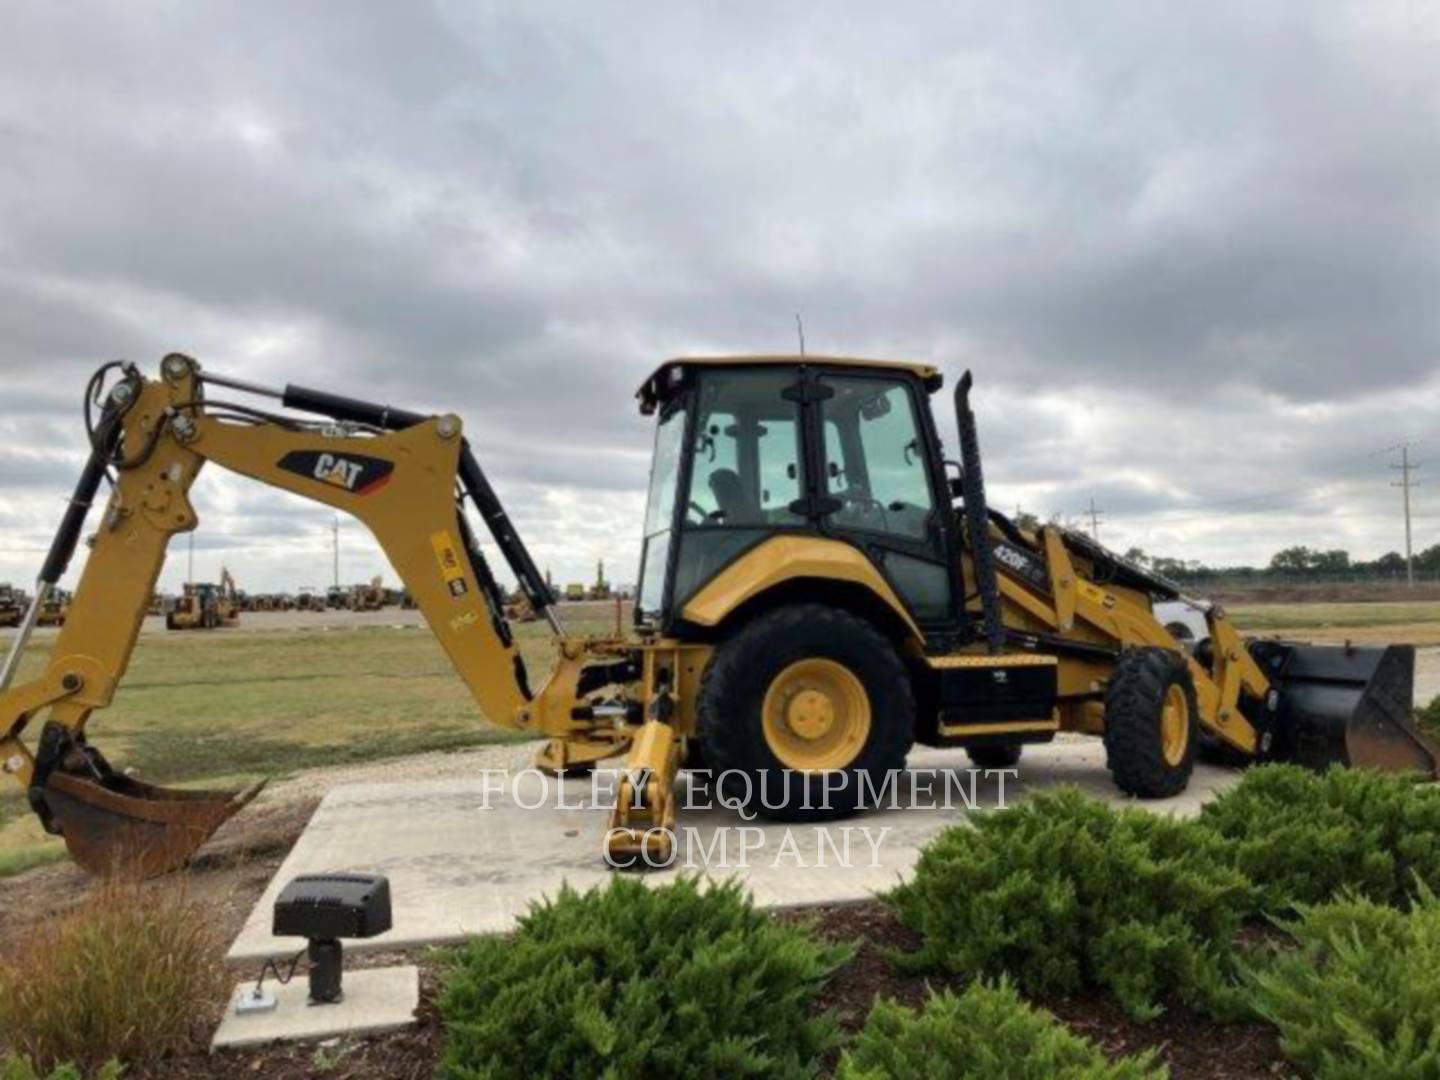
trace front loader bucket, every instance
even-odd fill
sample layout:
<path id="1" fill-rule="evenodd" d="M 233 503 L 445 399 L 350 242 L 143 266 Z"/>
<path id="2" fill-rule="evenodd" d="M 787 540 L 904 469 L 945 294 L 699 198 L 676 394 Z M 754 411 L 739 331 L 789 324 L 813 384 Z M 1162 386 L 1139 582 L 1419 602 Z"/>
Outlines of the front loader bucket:
<path id="1" fill-rule="evenodd" d="M 51 774 L 44 788 L 44 798 L 55 825 L 59 826 L 72 859 L 90 874 L 142 878 L 157 876 L 183 867 L 199 847 L 226 821 L 258 795 L 264 780 L 246 789 L 230 791 L 170 789 L 147 784 L 119 773 L 109 773 L 102 781 L 63 770 Z"/>
<path id="2" fill-rule="evenodd" d="M 1428 779 L 1440 779 L 1440 750 L 1419 733 L 1413 720 L 1414 647 L 1405 645 L 1369 647 L 1308 645 L 1262 640 L 1251 645 L 1253 656 L 1270 677 L 1277 694 L 1272 743 L 1267 756 L 1320 770 L 1334 764 L 1393 772 L 1414 772 Z"/>

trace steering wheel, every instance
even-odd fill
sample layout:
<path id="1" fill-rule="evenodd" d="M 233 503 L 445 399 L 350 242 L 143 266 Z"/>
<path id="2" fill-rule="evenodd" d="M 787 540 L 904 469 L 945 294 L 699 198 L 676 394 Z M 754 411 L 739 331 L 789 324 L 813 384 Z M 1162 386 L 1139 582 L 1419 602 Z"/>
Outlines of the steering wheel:
<path id="1" fill-rule="evenodd" d="M 710 513 L 705 510 L 705 508 L 693 500 L 690 500 L 687 509 L 687 520 L 693 515 L 697 523 L 702 524 L 708 523 L 711 519 Z"/>
<path id="2" fill-rule="evenodd" d="M 888 517 L 887 510 L 884 504 L 872 496 L 865 489 L 852 489 L 843 496 L 844 503 L 853 508 L 857 516 L 862 517 L 878 515 L 881 531 L 888 531 Z"/>
<path id="3" fill-rule="evenodd" d="M 852 487 L 845 492 L 842 497 L 843 502 L 850 504 L 863 512 L 877 510 L 883 513 L 885 507 L 879 501 L 872 497 L 866 489 Z"/>

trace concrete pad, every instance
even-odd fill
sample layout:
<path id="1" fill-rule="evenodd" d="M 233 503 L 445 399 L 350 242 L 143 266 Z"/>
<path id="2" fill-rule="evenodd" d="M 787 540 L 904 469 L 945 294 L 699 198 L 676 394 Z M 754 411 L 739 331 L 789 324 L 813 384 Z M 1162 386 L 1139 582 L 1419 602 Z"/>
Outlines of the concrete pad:
<path id="1" fill-rule="evenodd" d="M 255 1046 L 276 1041 L 321 1039 L 341 1035 L 365 1035 L 395 1030 L 412 1024 L 419 1001 L 419 967 L 409 966 L 347 970 L 343 983 L 343 1001 L 316 1006 L 308 1004 L 308 982 L 302 970 L 286 986 L 267 980 L 266 989 L 276 994 L 277 1004 L 272 1011 L 236 1014 L 234 1002 L 255 985 L 252 979 L 238 985 L 212 1041 L 212 1048 Z"/>
<path id="2" fill-rule="evenodd" d="M 340 786 L 329 791 L 230 948 L 229 959 L 237 963 L 292 952 L 303 942 L 270 935 L 273 900 L 296 874 L 346 871 L 380 873 L 391 879 L 393 930 L 372 939 L 346 942 L 347 952 L 453 942 L 473 934 L 509 931 L 531 903 L 567 884 L 580 890 L 604 883 L 612 872 L 600 853 L 609 813 L 603 807 L 559 808 L 561 790 L 566 806 L 589 804 L 595 792 L 589 779 L 550 780 L 549 797 L 540 808 L 526 809 L 543 798 L 540 776 L 527 772 L 516 786 L 497 793 L 501 778 Z M 739 876 L 761 907 L 778 907 L 861 901 L 893 886 L 913 868 L 921 847 L 938 831 L 974 812 L 1002 805 L 1012 803 L 1027 793 L 1066 782 L 1111 803 L 1127 801 L 1112 785 L 1099 739 L 1067 737 L 1048 745 L 1027 747 L 1016 778 L 973 772 L 963 751 L 920 749 L 910 755 L 908 781 L 883 808 L 827 825 L 787 825 L 760 820 L 746 822 L 724 807 L 679 812 L 676 866 L 639 875 L 649 884 L 663 884 L 685 870 L 717 879 Z M 1173 800 L 1136 804 L 1160 812 L 1190 816 L 1209 798 L 1238 781 L 1238 772 L 1197 763 L 1188 791 Z M 682 774 L 676 797 L 683 797 L 686 780 Z"/>

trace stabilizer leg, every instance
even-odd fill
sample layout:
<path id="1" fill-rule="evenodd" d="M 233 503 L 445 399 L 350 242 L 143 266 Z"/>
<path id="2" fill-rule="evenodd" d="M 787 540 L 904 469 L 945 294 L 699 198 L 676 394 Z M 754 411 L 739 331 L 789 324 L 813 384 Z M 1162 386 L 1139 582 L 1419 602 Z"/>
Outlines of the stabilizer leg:
<path id="1" fill-rule="evenodd" d="M 607 860 L 614 866 L 667 865 L 672 857 L 676 814 L 673 789 L 679 767 L 681 745 L 674 727 L 664 721 L 651 720 L 641 728 L 632 745 L 605 840 Z"/>

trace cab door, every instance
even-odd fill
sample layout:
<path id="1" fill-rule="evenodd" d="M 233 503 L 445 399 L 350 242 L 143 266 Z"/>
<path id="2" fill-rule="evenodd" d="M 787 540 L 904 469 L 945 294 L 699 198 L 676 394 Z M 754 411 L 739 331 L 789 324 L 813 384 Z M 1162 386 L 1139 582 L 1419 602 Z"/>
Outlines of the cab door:
<path id="1" fill-rule="evenodd" d="M 817 451 L 820 524 L 822 531 L 852 543 L 866 551 L 923 628 L 940 631 L 954 626 L 958 618 L 958 563 L 952 555 L 948 505 L 943 489 L 938 445 L 922 391 L 910 377 L 822 371 L 809 395 L 815 402 L 811 436 Z"/>

